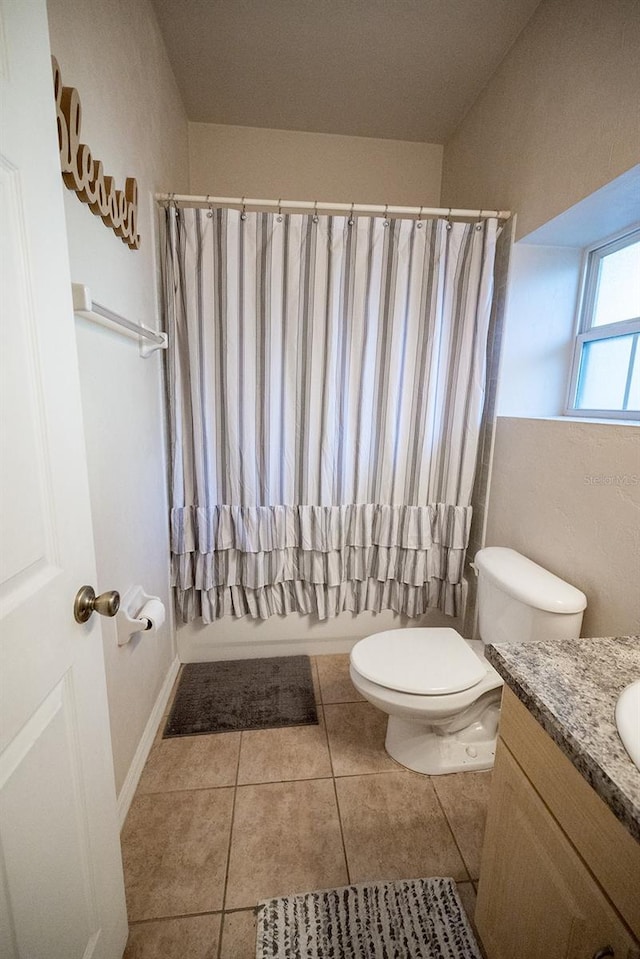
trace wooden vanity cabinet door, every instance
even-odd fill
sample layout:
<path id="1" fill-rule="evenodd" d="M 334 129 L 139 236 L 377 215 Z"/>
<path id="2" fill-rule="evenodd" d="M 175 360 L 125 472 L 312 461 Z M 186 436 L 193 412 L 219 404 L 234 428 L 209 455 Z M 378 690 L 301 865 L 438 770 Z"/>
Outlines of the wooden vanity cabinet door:
<path id="1" fill-rule="evenodd" d="M 638 946 L 580 858 L 504 744 L 499 739 L 493 776 L 492 791 L 484 843 L 475 919 L 488 959 L 592 959 L 602 948 L 612 947 L 616 959 L 638 959 Z"/>

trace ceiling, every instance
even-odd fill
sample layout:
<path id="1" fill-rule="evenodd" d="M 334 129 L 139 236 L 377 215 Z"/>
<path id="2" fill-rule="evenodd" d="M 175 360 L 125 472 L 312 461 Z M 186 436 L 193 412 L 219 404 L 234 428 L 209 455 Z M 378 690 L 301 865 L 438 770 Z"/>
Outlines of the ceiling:
<path id="1" fill-rule="evenodd" d="M 153 0 L 189 120 L 193 121 L 442 143 L 452 134 L 536 8 L 540 0 Z"/>

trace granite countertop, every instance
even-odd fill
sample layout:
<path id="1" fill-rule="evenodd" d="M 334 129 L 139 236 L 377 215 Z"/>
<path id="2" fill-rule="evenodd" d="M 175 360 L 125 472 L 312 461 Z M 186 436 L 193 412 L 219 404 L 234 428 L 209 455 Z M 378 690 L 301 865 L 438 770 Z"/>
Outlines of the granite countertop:
<path id="1" fill-rule="evenodd" d="M 640 677 L 640 635 L 517 644 L 499 644 L 486 646 L 486 657 L 525 706 L 634 837 L 640 841 L 640 772 L 629 757 L 618 734 L 614 714 L 617 699 L 622 689 Z"/>

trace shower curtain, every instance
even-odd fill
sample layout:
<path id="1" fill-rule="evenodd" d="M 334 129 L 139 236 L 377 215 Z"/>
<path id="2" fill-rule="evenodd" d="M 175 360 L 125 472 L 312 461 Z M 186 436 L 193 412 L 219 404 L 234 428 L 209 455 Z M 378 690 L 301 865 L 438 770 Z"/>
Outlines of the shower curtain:
<path id="1" fill-rule="evenodd" d="M 225 615 L 263 617 L 295 611 L 325 619 L 341 612 L 390 609 L 415 618 L 433 606 L 453 615 L 460 613 L 462 573 L 471 519 L 470 500 L 483 402 L 486 343 L 491 302 L 497 222 L 461 223 L 368 217 L 313 216 L 176 208 L 166 209 L 163 262 L 169 373 L 172 487 L 171 519 L 172 573 L 180 619 L 211 622 Z"/>

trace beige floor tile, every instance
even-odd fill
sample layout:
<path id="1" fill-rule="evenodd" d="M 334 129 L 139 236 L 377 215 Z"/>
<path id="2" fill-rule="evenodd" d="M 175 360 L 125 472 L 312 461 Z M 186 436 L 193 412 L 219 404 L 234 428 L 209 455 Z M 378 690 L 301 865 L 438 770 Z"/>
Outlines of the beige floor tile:
<path id="1" fill-rule="evenodd" d="M 387 753 L 384 746 L 388 716 L 367 702 L 358 703 L 326 705 L 324 710 L 334 772 L 336 776 L 355 775 L 387 771 L 399 771 L 403 769 Z"/>
<path id="2" fill-rule="evenodd" d="M 222 944 L 220 959 L 256 959 L 256 916 L 254 910 L 246 910 L 239 912 L 225 913 L 223 921 Z"/>
<path id="3" fill-rule="evenodd" d="M 343 703 L 364 701 L 364 698 L 360 695 L 351 682 L 349 674 L 349 654 L 333 654 L 316 656 L 316 663 L 320 685 L 320 692 L 323 703 Z"/>
<path id="4" fill-rule="evenodd" d="M 123 959 L 201 959 L 217 959 L 221 919 L 221 915 L 203 915 L 184 918 L 163 920 L 134 924 L 130 929 L 129 938 Z"/>
<path id="5" fill-rule="evenodd" d="M 471 882 L 459 882 L 457 885 L 457 890 L 474 933 L 477 937 L 474 918 L 476 902 L 476 894 L 474 886 Z"/>
<path id="6" fill-rule="evenodd" d="M 226 786 L 231 786 L 235 784 L 241 733 L 235 732 L 206 735 L 161 739 L 153 746 L 138 785 L 138 794 Z"/>
<path id="7" fill-rule="evenodd" d="M 310 657 L 314 692 L 316 704 L 320 705 L 322 701 L 321 696 L 319 677 L 316 657 Z"/>
<path id="8" fill-rule="evenodd" d="M 432 781 L 454 834 L 472 880 L 479 879 L 481 853 L 483 840 L 491 779 L 491 772 L 466 772 L 434 777 Z"/>
<path id="9" fill-rule="evenodd" d="M 132 804 L 122 835 L 122 846 L 126 894 L 130 921 L 213 911 L 222 909 L 224 883 L 233 801 L 233 788 L 136 795 Z"/>
<path id="10" fill-rule="evenodd" d="M 429 778 L 409 772 L 400 772 L 336 779 L 337 793 L 351 882 L 439 876 L 467 880 L 468 876 Z"/>
<path id="11" fill-rule="evenodd" d="M 347 880 L 333 782 L 329 779 L 243 786 L 237 789 L 225 908 L 230 909 L 255 906 L 258 901 L 265 898 L 344 884 Z"/>
<path id="12" fill-rule="evenodd" d="M 243 732 L 238 777 L 238 784 L 277 782 L 288 780 L 323 778 L 331 777 L 331 765 L 322 713 L 319 708 L 319 725 L 303 726 Z"/>

